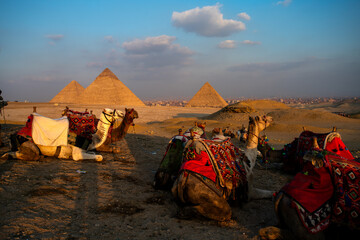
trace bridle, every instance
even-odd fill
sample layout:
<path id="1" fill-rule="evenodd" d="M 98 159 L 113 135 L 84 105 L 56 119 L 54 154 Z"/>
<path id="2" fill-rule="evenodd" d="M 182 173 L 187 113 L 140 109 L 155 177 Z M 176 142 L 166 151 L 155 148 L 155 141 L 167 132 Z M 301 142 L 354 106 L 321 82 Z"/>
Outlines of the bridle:
<path id="1" fill-rule="evenodd" d="M 249 132 L 250 128 L 249 126 L 248 133 L 248 137 L 250 134 L 254 136 L 258 139 L 258 144 L 259 142 L 260 137 L 257 135 L 253 133 L 251 133 Z M 265 117 L 264 123 L 265 121 L 265 128 L 261 131 L 265 131 L 267 127 L 267 123 L 268 121 Z M 256 144 L 256 142 L 255 141 L 251 139 L 252 142 Z"/>
<path id="2" fill-rule="evenodd" d="M 114 109 L 112 113 L 113 114 L 109 114 L 104 111 L 101 112 L 103 113 L 105 118 L 108 122 L 109 123 L 106 123 L 100 120 L 102 123 L 109 125 L 113 125 L 114 121 L 115 123 L 115 119 L 114 117 L 116 113 L 117 115 L 116 109 Z M 108 118 L 109 116 L 111 119 L 110 121 Z"/>

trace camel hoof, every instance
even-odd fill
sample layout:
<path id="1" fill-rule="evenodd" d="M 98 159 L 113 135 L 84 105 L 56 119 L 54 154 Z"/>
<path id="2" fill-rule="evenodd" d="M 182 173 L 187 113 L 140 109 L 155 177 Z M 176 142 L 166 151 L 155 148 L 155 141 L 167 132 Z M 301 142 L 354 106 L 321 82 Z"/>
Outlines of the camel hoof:
<path id="1" fill-rule="evenodd" d="M 259 235 L 261 239 L 266 240 L 272 240 L 281 239 L 281 230 L 279 228 L 271 226 L 268 227 L 264 228 L 263 228 L 259 230 Z"/>

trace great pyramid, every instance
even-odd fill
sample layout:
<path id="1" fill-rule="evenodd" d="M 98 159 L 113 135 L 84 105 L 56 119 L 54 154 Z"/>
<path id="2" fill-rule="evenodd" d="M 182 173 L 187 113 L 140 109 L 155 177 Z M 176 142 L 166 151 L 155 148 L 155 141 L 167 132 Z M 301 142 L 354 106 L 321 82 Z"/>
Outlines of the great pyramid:
<path id="1" fill-rule="evenodd" d="M 83 92 L 79 98 L 79 103 L 84 104 L 111 104 L 131 106 L 146 106 L 127 86 L 122 83 L 110 69 L 106 68 Z"/>
<path id="2" fill-rule="evenodd" d="M 79 96 L 83 93 L 84 89 L 77 81 L 73 80 L 57 94 L 54 98 L 49 101 L 52 103 L 77 103 L 79 99 Z"/>
<path id="3" fill-rule="evenodd" d="M 211 85 L 207 82 L 200 88 L 200 89 L 187 104 L 186 107 L 223 107 L 228 105 L 226 102 Z"/>

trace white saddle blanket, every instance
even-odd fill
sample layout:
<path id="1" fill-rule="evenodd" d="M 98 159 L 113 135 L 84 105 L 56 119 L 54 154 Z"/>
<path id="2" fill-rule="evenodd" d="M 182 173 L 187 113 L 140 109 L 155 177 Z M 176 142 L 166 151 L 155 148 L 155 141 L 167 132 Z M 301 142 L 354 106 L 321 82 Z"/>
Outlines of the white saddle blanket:
<path id="1" fill-rule="evenodd" d="M 53 119 L 40 115 L 36 113 L 33 113 L 32 132 L 32 137 L 35 144 L 46 146 L 54 146 L 67 145 L 68 138 L 69 124 L 67 117 L 62 117 L 58 119 Z"/>

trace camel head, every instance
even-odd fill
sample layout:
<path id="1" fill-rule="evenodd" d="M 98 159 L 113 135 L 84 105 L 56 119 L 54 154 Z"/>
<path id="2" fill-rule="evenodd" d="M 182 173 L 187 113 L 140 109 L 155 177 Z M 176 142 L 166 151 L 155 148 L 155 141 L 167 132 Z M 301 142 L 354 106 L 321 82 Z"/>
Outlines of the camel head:
<path id="1" fill-rule="evenodd" d="M 204 130 L 206 126 L 206 122 L 199 122 L 201 123 L 196 123 L 198 127 L 199 127 Z"/>
<path id="2" fill-rule="evenodd" d="M 272 117 L 263 115 L 265 116 L 258 117 L 260 116 L 253 117 L 249 117 L 249 124 L 247 138 L 247 148 L 256 148 L 258 144 L 258 139 L 260 135 L 261 130 L 262 131 L 269 126 L 272 121 Z"/>
<path id="3" fill-rule="evenodd" d="M 125 115 L 124 119 L 126 122 L 127 123 L 132 124 L 134 119 L 138 118 L 138 114 L 136 110 L 132 108 L 125 108 Z"/>
<path id="4" fill-rule="evenodd" d="M 111 124 L 112 124 L 117 120 L 121 118 L 124 118 L 124 115 L 122 111 L 114 109 L 105 108 L 102 113 L 104 113 L 103 114 L 100 119 L 101 120 L 106 123 L 106 121 Z M 103 118 L 105 119 L 102 119 Z"/>
<path id="5" fill-rule="evenodd" d="M 323 157 L 324 157 L 323 152 L 317 151 L 313 151 L 309 150 L 311 151 L 306 152 L 303 158 L 305 162 L 308 161 L 312 163 L 312 165 L 316 168 L 320 168 L 324 166 L 324 162 Z"/>
<path id="6" fill-rule="evenodd" d="M 257 115 L 254 119 L 254 122 L 257 126 L 258 127 L 258 131 L 260 132 L 262 131 L 270 125 L 272 121 L 272 118 L 273 117 L 264 115 L 260 117 L 258 116 Z"/>
<path id="7" fill-rule="evenodd" d="M 214 128 L 212 131 L 212 138 L 215 136 L 222 135 L 223 137 L 223 133 L 221 128 Z"/>

